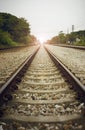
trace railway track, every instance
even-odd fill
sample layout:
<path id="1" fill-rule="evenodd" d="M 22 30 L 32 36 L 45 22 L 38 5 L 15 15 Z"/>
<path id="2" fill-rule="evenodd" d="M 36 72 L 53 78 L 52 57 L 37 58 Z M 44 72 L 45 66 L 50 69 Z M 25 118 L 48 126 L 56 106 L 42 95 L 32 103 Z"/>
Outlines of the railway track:
<path id="1" fill-rule="evenodd" d="M 31 60 L 31 56 L 28 61 L 28 63 L 24 63 L 23 65 L 9 81 L 9 82 L 4 85 L 4 90 L 3 88 L 0 92 L 1 103 L 0 112 L 0 124 L 1 130 L 84 130 L 85 128 L 85 103 L 84 105 L 85 99 L 85 91 L 84 86 L 80 84 L 76 81 L 74 81 L 73 77 L 67 76 L 67 73 L 65 69 L 63 73 L 63 70 L 61 66 L 59 69 L 59 64 L 56 60 L 54 55 L 54 59 L 50 52 L 49 55 L 43 47 L 40 47 L 39 51 L 33 55 Z M 49 56 L 50 54 L 51 58 Z M 52 57 L 53 61 L 51 59 Z M 52 62 L 54 61 L 55 63 Z M 70 78 L 65 78 L 68 77 Z"/>
<path id="2" fill-rule="evenodd" d="M 52 52 L 53 52 L 54 55 L 60 60 L 61 60 L 61 63 L 62 61 L 64 65 L 77 77 L 84 86 L 85 86 L 85 66 L 84 68 L 85 64 L 85 59 L 84 61 L 85 57 L 85 51 L 84 50 L 74 49 L 76 48 L 73 49 L 64 47 L 60 47 L 56 46 L 55 47 L 50 45 L 46 45 L 47 48 Z M 82 58 L 82 62 L 81 60 Z"/>

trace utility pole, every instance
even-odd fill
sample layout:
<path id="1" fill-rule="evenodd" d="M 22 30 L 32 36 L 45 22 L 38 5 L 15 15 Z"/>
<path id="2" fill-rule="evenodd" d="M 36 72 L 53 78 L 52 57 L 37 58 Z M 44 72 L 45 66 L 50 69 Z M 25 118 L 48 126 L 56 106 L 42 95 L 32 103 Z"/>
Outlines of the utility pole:
<path id="1" fill-rule="evenodd" d="M 72 32 L 74 32 L 74 25 L 72 25 Z"/>
<path id="2" fill-rule="evenodd" d="M 69 28 L 67 28 L 67 34 L 69 34 Z"/>

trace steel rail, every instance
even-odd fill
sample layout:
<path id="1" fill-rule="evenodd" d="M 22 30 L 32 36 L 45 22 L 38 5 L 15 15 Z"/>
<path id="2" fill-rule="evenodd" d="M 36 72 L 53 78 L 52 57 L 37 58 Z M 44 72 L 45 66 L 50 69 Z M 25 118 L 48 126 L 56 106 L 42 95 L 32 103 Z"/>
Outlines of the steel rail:
<path id="1" fill-rule="evenodd" d="M 4 83 L 0 89 L 0 100 L 3 94 L 4 92 L 5 94 L 5 92 L 8 88 L 9 84 L 10 86 L 13 85 L 13 82 L 17 82 L 16 81 L 19 76 L 22 77 L 21 74 L 25 67 L 28 67 L 31 63 L 33 59 L 40 47 L 40 46 L 32 53 L 34 54 L 32 54 L 20 65 L 12 75 L 6 82 L 5 85 Z"/>
<path id="2" fill-rule="evenodd" d="M 56 65 L 58 66 L 68 80 L 74 87 L 74 89 L 78 91 L 78 96 L 81 97 L 85 102 L 85 86 L 81 83 L 77 77 L 75 77 L 75 75 L 62 63 L 63 62 L 59 60 L 53 53 L 54 52 L 52 52 L 45 46 L 44 45 L 45 48 L 52 60 L 55 64 Z"/>
<path id="3" fill-rule="evenodd" d="M 8 47 L 4 47 L 0 48 L 0 51 L 9 50 L 13 49 L 17 49 L 24 48 L 32 46 L 33 45 L 26 45 L 28 46 L 23 45 L 22 46 L 18 46 Z M 35 44 L 34 46 L 36 46 Z"/>
<path id="4" fill-rule="evenodd" d="M 81 46 L 69 45 L 58 44 L 54 44 L 53 46 L 57 46 L 62 47 L 70 48 L 82 50 L 85 50 L 85 46 Z"/>

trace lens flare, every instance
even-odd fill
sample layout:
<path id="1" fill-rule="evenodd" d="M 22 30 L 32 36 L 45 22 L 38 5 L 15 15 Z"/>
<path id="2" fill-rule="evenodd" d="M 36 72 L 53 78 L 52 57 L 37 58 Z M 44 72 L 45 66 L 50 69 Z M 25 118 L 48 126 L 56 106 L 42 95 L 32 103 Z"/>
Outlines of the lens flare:
<path id="1" fill-rule="evenodd" d="M 46 35 L 42 34 L 44 35 L 37 35 L 37 38 L 40 42 L 40 44 L 44 44 L 45 41 L 46 43 L 47 39 Z"/>

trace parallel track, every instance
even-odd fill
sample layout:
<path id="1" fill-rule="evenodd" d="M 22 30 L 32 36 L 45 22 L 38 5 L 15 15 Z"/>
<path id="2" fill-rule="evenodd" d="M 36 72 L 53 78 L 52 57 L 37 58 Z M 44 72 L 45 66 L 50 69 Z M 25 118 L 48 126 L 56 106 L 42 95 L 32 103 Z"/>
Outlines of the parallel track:
<path id="1" fill-rule="evenodd" d="M 16 73 L 14 74 L 15 76 L 11 78 L 11 80 L 3 86 L 2 85 L 2 90 L 0 91 L 1 105 L 0 112 L 0 116 L 1 126 L 3 126 L 3 130 L 55 130 L 84 130 L 85 128 L 85 123 L 84 125 L 85 119 L 85 111 L 84 113 L 85 107 L 85 89 L 83 85 L 79 82 L 73 78 L 71 73 L 68 73 L 67 69 L 64 68 L 62 69 L 63 64 L 61 65 L 54 55 L 49 52 L 49 50 L 45 51 L 45 50 L 42 46 L 36 55 L 36 51 L 33 56 L 29 58 L 31 60 L 26 61 Z M 47 53 L 48 51 L 49 55 Z"/>
<path id="2" fill-rule="evenodd" d="M 58 45 L 54 44 L 54 46 L 58 46 L 63 47 L 72 48 L 81 50 L 85 50 L 85 46 L 81 46 L 69 45 L 57 44 Z"/>

